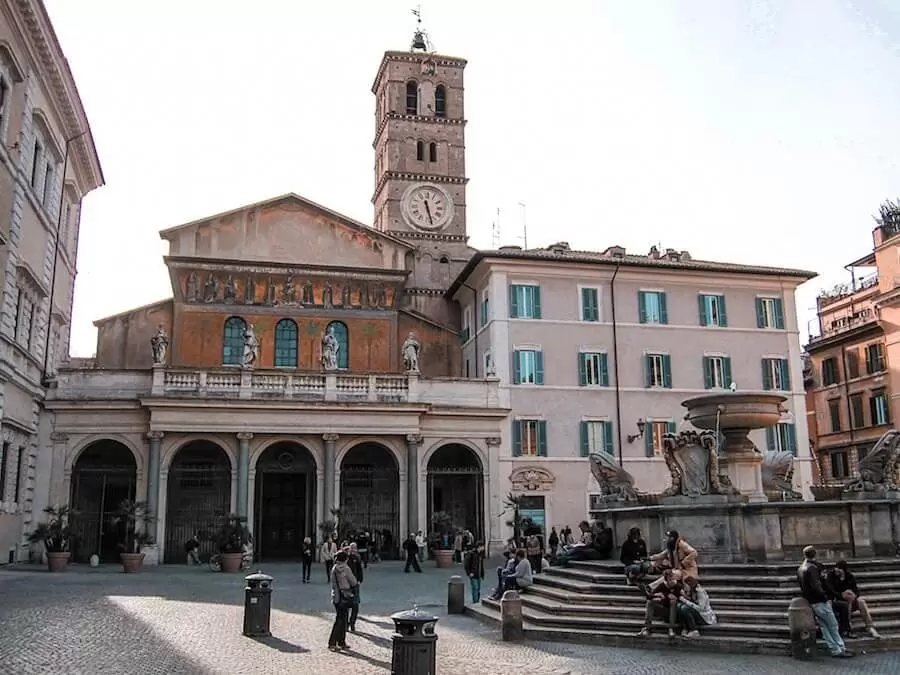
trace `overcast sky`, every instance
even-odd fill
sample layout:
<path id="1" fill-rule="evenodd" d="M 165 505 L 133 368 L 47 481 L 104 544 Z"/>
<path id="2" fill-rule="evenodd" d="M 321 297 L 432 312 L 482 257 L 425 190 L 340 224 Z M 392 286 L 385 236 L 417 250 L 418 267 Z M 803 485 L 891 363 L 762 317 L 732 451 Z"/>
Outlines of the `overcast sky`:
<path id="1" fill-rule="evenodd" d="M 437 51 L 466 58 L 468 226 L 473 246 L 492 247 L 492 225 L 500 208 L 500 243 L 522 244 L 521 200 L 525 203 L 529 247 L 565 240 L 584 250 L 618 244 L 643 255 L 653 244 L 690 251 L 694 258 L 799 267 L 821 272 L 798 296 L 803 340 L 817 291 L 847 278 L 841 266 L 871 249 L 872 215 L 884 198 L 900 196 L 900 63 L 900 2 L 890 0 L 576 0 L 565 3 L 458 0 L 423 5 L 423 19 Z M 89 356 L 96 350 L 93 320 L 171 295 L 158 230 L 290 191 L 370 224 L 372 220 L 374 101 L 370 88 L 383 51 L 408 48 L 415 21 L 408 1 L 162 0 L 142 3 L 118 0 L 45 0 L 87 109 L 108 184 L 87 198 L 83 210 L 72 346 L 72 355 Z"/>

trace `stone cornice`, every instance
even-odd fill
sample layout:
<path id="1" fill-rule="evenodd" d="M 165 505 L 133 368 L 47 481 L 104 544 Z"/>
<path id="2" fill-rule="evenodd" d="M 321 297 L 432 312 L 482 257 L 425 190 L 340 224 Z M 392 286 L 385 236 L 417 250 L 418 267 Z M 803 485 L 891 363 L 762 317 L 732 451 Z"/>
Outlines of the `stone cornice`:
<path id="1" fill-rule="evenodd" d="M 427 60 L 438 66 L 466 68 L 467 60 L 459 57 L 441 55 L 434 53 L 387 51 L 384 54 L 371 89 L 372 93 L 376 94 L 378 90 L 386 69 L 387 62 L 394 61 L 416 63 L 420 63 Z"/>
<path id="2" fill-rule="evenodd" d="M 288 275 L 300 278 L 327 278 L 381 281 L 388 283 L 398 283 L 406 279 L 410 274 L 410 270 L 397 270 L 378 268 L 331 266 L 298 265 L 289 263 L 259 262 L 190 257 L 164 256 L 164 263 L 171 269 L 185 269 L 223 274 Z"/>
<path id="3" fill-rule="evenodd" d="M 461 185 L 466 185 L 469 179 L 465 177 L 445 176 L 422 173 L 411 173 L 405 172 L 385 171 L 382 175 L 377 184 L 371 200 L 374 205 L 380 193 L 388 181 L 393 180 L 416 182 L 426 182 Z"/>
<path id="4" fill-rule="evenodd" d="M 436 241 L 455 242 L 466 243 L 469 239 L 468 235 L 455 235 L 432 232 L 406 231 L 389 230 L 387 232 L 393 236 L 398 238 L 409 239 L 419 239 Z"/>
<path id="5" fill-rule="evenodd" d="M 402 121 L 449 126 L 459 126 L 466 127 L 468 123 L 466 119 L 419 115 L 402 114 L 394 111 L 389 111 L 383 117 L 376 130 L 376 134 L 372 143 L 373 150 L 377 148 L 385 129 L 391 121 Z"/>

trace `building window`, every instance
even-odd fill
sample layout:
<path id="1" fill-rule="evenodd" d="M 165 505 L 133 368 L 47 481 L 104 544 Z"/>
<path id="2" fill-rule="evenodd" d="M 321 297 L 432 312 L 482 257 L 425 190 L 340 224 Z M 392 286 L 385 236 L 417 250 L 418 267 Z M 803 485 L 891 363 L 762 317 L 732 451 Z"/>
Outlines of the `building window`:
<path id="1" fill-rule="evenodd" d="M 837 383 L 839 378 L 837 361 L 834 357 L 830 357 L 822 361 L 822 382 L 823 386 L 829 386 Z"/>
<path id="2" fill-rule="evenodd" d="M 855 348 L 846 351 L 845 358 L 846 365 L 847 379 L 854 379 L 858 377 L 860 373 L 859 368 L 859 356 L 858 352 Z"/>
<path id="3" fill-rule="evenodd" d="M 446 89 L 444 85 L 438 85 L 435 90 L 435 115 L 442 118 L 446 116 Z"/>
<path id="4" fill-rule="evenodd" d="M 464 308 L 462 320 L 462 325 L 461 338 L 463 343 L 467 342 L 472 336 L 472 309 L 468 306 Z"/>
<path id="5" fill-rule="evenodd" d="M 417 161 L 424 161 L 424 141 L 419 140 L 416 144 L 416 157 Z"/>
<path id="6" fill-rule="evenodd" d="M 888 399 L 885 390 L 873 391 L 869 401 L 871 420 L 872 425 L 884 425 L 890 423 L 890 413 Z"/>
<path id="7" fill-rule="evenodd" d="M 732 379 L 731 370 L 731 362 L 729 357 L 719 356 L 703 356 L 704 385 L 706 389 L 724 389 L 730 387 Z"/>
<path id="8" fill-rule="evenodd" d="M 757 324 L 757 328 L 784 329 L 784 324 L 783 303 L 781 298 L 769 297 L 758 297 L 756 300 Z"/>
<path id="9" fill-rule="evenodd" d="M 349 369 L 349 335 L 347 326 L 343 322 L 337 321 L 333 321 L 326 326 L 326 331 L 333 329 L 333 333 L 338 343 L 337 364 L 339 369 Z"/>
<path id="10" fill-rule="evenodd" d="M 15 324 L 14 331 L 16 341 L 24 350 L 29 350 L 32 346 L 33 341 L 37 338 L 37 333 L 35 324 L 36 310 L 36 306 L 33 299 L 30 295 L 20 288 L 18 289 Z"/>
<path id="11" fill-rule="evenodd" d="M 277 322 L 275 329 L 275 354 L 274 365 L 277 367 L 287 367 L 296 368 L 298 363 L 298 329 L 297 325 L 293 320 L 287 319 L 282 319 Z"/>
<path id="12" fill-rule="evenodd" d="M 579 382 L 580 386 L 609 386 L 608 361 L 607 354 L 603 353 L 582 352 L 578 354 Z"/>
<path id="13" fill-rule="evenodd" d="M 6 76 L 1 74 L 0 75 L 0 132 L 5 131 L 3 129 L 7 111 L 7 104 L 9 97 L 10 87 Z"/>
<path id="14" fill-rule="evenodd" d="M 650 353 L 644 355 L 644 365 L 645 387 L 661 387 L 672 388 L 671 365 L 671 357 L 667 354 L 662 354 Z"/>
<path id="15" fill-rule="evenodd" d="M 229 317 L 224 324 L 223 339 L 223 354 L 222 361 L 223 365 L 241 365 L 243 361 L 244 336 L 247 326 L 246 322 L 242 319 L 238 317 Z"/>
<path id="16" fill-rule="evenodd" d="M 704 326 L 727 327 L 727 319 L 725 301 L 725 295 L 700 295 L 698 299 L 699 309 L 700 325 Z"/>
<path id="17" fill-rule="evenodd" d="M 849 477 L 850 473 L 848 454 L 844 451 L 838 451 L 830 454 L 831 468 L 832 478 L 837 479 L 841 479 Z"/>
<path id="18" fill-rule="evenodd" d="M 509 290 L 510 298 L 510 317 L 514 318 L 541 319 L 540 287 L 535 285 L 511 285 Z"/>
<path id="19" fill-rule="evenodd" d="M 528 456 L 547 456 L 547 434 L 546 421 L 530 419 L 521 419 L 513 421 L 512 428 L 513 438 L 512 451 L 513 457 Z"/>
<path id="20" fill-rule="evenodd" d="M 593 453 L 604 453 L 612 457 L 614 453 L 612 427 L 612 423 L 608 421 L 582 421 L 580 424 L 580 449 L 582 457 L 587 457 Z"/>
<path id="21" fill-rule="evenodd" d="M 789 364 L 787 359 L 773 358 L 764 358 L 762 361 L 762 375 L 763 389 L 767 391 L 791 391 L 791 386 Z"/>
<path id="22" fill-rule="evenodd" d="M 418 84 L 414 81 L 409 81 L 406 85 L 406 114 L 411 115 L 418 115 Z"/>
<path id="23" fill-rule="evenodd" d="M 863 394 L 854 394 L 849 397 L 851 416 L 851 420 L 852 428 L 860 428 L 865 426 L 864 413 L 863 398 Z"/>
<path id="24" fill-rule="evenodd" d="M 875 343 L 867 346 L 865 350 L 866 358 L 866 370 L 869 375 L 881 372 L 885 370 L 885 365 L 883 353 L 883 347 L 881 343 Z"/>
<path id="25" fill-rule="evenodd" d="M 773 428 L 771 427 L 766 429 L 766 439 L 767 449 L 771 451 L 788 452 L 796 455 L 796 434 L 794 424 L 790 423 L 779 423 Z"/>
<path id="26" fill-rule="evenodd" d="M 434 141 L 429 144 L 429 162 L 437 162 L 437 145 Z"/>
<path id="27" fill-rule="evenodd" d="M 831 428 L 832 433 L 841 432 L 841 403 L 840 399 L 831 399 L 828 402 L 829 413 Z"/>
<path id="28" fill-rule="evenodd" d="M 494 372 L 494 370 L 491 352 L 490 350 L 486 350 L 483 355 L 483 362 L 484 372 L 485 376 L 491 376 Z"/>
<path id="29" fill-rule="evenodd" d="M 640 323 L 645 324 L 667 324 L 667 307 L 666 294 L 662 292 L 639 291 L 639 315 Z"/>
<path id="30" fill-rule="evenodd" d="M 489 293 L 488 289 L 483 289 L 481 296 L 480 325 L 482 327 L 486 326 L 489 319 L 489 312 L 490 308 L 489 299 Z"/>
<path id="31" fill-rule="evenodd" d="M 30 183 L 32 188 L 36 189 L 38 184 L 40 160 L 43 153 L 43 148 L 39 140 L 35 139 L 33 146 L 32 167 L 31 166 Z"/>
<path id="32" fill-rule="evenodd" d="M 514 377 L 513 384 L 536 384 L 540 385 L 544 384 L 543 355 L 541 350 L 527 349 L 522 350 L 514 350 L 513 355 Z"/>
<path id="33" fill-rule="evenodd" d="M 53 179 L 54 173 L 53 166 L 48 162 L 45 166 L 45 172 L 43 189 L 41 202 L 46 206 L 49 206 L 49 201 L 53 185 Z"/>
<path id="34" fill-rule="evenodd" d="M 581 321 L 596 322 L 600 320 L 599 313 L 599 294 L 597 288 L 584 287 L 580 289 Z"/>
<path id="35" fill-rule="evenodd" d="M 23 470 L 24 448 L 20 446 L 14 455 L 16 460 L 14 490 L 13 503 L 19 504 L 21 499 L 22 475 Z"/>
<path id="36" fill-rule="evenodd" d="M 665 434 L 671 433 L 672 434 L 676 433 L 676 425 L 674 421 L 647 421 L 644 431 L 645 451 L 646 457 L 662 456 L 664 449 L 663 441 Z"/>
<path id="37" fill-rule="evenodd" d="M 0 453 L 0 502 L 6 501 L 6 487 L 8 471 L 8 466 L 10 455 L 10 442 L 3 442 L 2 447 L 2 453 Z"/>

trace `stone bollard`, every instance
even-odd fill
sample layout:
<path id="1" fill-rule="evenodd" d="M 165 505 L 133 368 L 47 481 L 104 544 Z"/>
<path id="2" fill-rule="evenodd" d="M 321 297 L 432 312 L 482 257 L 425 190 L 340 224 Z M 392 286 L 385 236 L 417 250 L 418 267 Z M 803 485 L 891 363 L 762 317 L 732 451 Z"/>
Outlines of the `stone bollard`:
<path id="1" fill-rule="evenodd" d="M 815 658 L 817 629 L 813 611 L 808 601 L 800 596 L 791 600 L 788 611 L 788 620 L 791 643 L 791 652 L 794 659 L 809 660 Z"/>
<path id="2" fill-rule="evenodd" d="M 464 613 L 465 605 L 465 586 L 462 578 L 456 574 L 450 577 L 448 584 L 448 614 L 460 614 Z"/>
<path id="3" fill-rule="evenodd" d="M 517 591 L 505 591 L 500 602 L 501 608 L 501 635 L 503 641 L 518 641 L 524 638 L 523 618 L 521 597 Z"/>

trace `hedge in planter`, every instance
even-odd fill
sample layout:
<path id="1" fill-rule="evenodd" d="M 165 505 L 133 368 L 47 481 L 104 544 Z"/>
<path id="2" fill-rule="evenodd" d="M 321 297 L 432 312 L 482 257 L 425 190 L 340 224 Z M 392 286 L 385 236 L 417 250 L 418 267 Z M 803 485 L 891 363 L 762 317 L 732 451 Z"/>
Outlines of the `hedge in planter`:
<path id="1" fill-rule="evenodd" d="M 221 571 L 229 573 L 237 572 L 241 569 L 243 555 L 245 547 L 251 543 L 251 537 L 250 532 L 246 525 L 247 518 L 236 514 L 230 514 L 224 518 L 218 532 L 216 539 L 219 551 L 221 555 L 220 559 Z"/>

